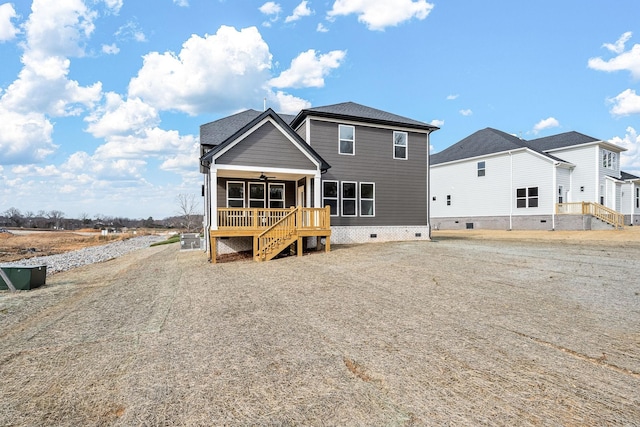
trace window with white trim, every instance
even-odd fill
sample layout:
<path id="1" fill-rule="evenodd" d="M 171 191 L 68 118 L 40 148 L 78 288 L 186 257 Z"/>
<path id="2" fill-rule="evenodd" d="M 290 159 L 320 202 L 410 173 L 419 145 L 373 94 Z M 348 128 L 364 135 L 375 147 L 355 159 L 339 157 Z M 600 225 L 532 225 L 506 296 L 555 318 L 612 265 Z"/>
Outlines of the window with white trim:
<path id="1" fill-rule="evenodd" d="M 350 182 L 342 181 L 342 195 L 341 199 L 342 205 L 342 216 L 357 216 L 357 192 L 356 190 L 357 186 L 357 182 Z"/>
<path id="2" fill-rule="evenodd" d="M 244 182 L 227 181 L 227 207 L 244 208 Z"/>
<path id="3" fill-rule="evenodd" d="M 602 167 L 609 169 L 616 170 L 617 170 L 617 153 L 612 152 L 608 150 L 603 149 L 601 150 L 602 154 Z"/>
<path id="4" fill-rule="evenodd" d="M 393 158 L 396 159 L 408 159 L 408 136 L 407 132 L 393 131 L 393 151 L 394 149 Z"/>
<path id="5" fill-rule="evenodd" d="M 558 186 L 558 203 L 564 203 L 564 187 L 562 186 Z"/>
<path id="6" fill-rule="evenodd" d="M 249 183 L 249 208 L 265 208 L 265 183 Z"/>
<path id="7" fill-rule="evenodd" d="M 451 195 L 447 195 L 446 198 L 446 205 L 449 206 L 451 205 Z"/>
<path id="8" fill-rule="evenodd" d="M 518 188 L 516 191 L 516 204 L 517 208 L 527 208 L 538 207 L 538 187 L 530 187 L 526 188 Z"/>
<path id="9" fill-rule="evenodd" d="M 636 188 L 635 200 L 635 204 L 636 208 L 640 208 L 640 188 Z"/>
<path id="10" fill-rule="evenodd" d="M 478 177 L 482 177 L 485 176 L 486 169 L 486 165 L 485 161 L 479 161 L 481 162 L 477 162 L 477 175 Z"/>
<path id="11" fill-rule="evenodd" d="M 282 183 L 269 183 L 269 208 L 284 208 L 285 198 L 285 185 Z"/>
<path id="12" fill-rule="evenodd" d="M 339 154 L 350 155 L 355 155 L 355 127 L 348 125 L 339 125 Z"/>
<path id="13" fill-rule="evenodd" d="M 360 185 L 360 216 L 371 216 L 371 217 L 375 216 L 375 184 L 362 182 Z"/>
<path id="14" fill-rule="evenodd" d="M 330 216 L 338 216 L 338 181 L 323 181 L 322 184 L 323 197 L 322 206 L 330 206 Z"/>

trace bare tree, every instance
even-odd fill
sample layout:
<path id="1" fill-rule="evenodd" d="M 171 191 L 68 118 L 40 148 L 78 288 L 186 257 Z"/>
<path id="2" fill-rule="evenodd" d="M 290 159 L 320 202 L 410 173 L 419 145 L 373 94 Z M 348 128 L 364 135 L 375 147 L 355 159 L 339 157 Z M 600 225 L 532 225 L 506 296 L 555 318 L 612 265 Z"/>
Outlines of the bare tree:
<path id="1" fill-rule="evenodd" d="M 193 229 L 197 206 L 196 197 L 194 194 L 180 194 L 177 196 L 177 200 L 179 207 L 179 215 L 183 221 L 183 226 L 187 231 L 191 231 Z"/>
<path id="2" fill-rule="evenodd" d="M 51 221 L 52 221 L 53 225 L 56 229 L 60 228 L 60 223 L 63 218 L 64 218 L 64 214 L 62 211 L 56 210 L 52 210 L 47 213 L 47 218 Z"/>
<path id="3" fill-rule="evenodd" d="M 23 218 L 21 213 L 20 210 L 14 207 L 11 207 L 5 211 L 5 216 L 9 218 L 17 227 L 21 226 L 23 222 Z"/>

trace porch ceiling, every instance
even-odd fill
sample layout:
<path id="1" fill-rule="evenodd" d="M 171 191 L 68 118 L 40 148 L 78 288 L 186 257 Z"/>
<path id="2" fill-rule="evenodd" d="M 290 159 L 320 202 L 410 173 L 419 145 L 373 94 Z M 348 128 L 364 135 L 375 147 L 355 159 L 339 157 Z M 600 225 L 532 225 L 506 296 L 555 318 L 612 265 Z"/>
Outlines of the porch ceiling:
<path id="1" fill-rule="evenodd" d="M 222 178 L 229 178 L 253 180 L 259 181 L 262 173 L 267 176 L 269 181 L 296 181 L 303 178 L 310 177 L 315 177 L 315 171 L 310 171 L 306 172 L 302 171 L 289 172 L 280 170 L 275 171 L 268 168 L 263 169 L 265 170 L 231 170 L 217 169 L 217 177 Z"/>

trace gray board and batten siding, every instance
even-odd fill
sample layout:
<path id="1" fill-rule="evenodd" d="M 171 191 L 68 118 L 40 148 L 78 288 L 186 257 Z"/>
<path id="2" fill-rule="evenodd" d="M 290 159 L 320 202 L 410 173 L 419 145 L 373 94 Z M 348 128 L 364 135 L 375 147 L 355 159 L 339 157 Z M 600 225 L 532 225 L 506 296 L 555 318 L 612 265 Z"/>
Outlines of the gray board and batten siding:
<path id="1" fill-rule="evenodd" d="M 339 135 L 339 121 L 331 122 L 311 119 L 305 123 L 310 127 L 309 133 L 311 137 L 310 146 L 331 165 L 330 169 L 322 175 L 322 181 L 347 181 L 361 183 L 375 183 L 375 217 L 358 217 L 331 216 L 331 224 L 337 226 L 400 226 L 423 225 L 428 224 L 427 211 L 427 161 L 428 139 L 426 133 L 411 132 L 411 129 L 374 127 L 355 123 L 355 155 L 343 155 L 338 153 Z M 393 130 L 408 131 L 408 159 L 393 159 Z M 304 128 L 297 128 L 298 132 L 308 132 Z"/>
<path id="2" fill-rule="evenodd" d="M 251 166 L 270 168 L 278 168 L 301 169 L 315 170 L 317 166 L 288 139 L 270 122 L 266 122 L 243 140 L 218 157 L 216 161 L 217 164 Z"/>

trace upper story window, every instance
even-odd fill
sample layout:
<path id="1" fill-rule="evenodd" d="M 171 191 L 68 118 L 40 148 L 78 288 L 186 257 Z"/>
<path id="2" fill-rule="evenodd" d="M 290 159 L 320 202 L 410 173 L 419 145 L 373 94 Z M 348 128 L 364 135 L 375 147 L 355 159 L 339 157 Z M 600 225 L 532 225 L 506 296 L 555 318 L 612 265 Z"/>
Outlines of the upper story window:
<path id="1" fill-rule="evenodd" d="M 603 149 L 602 152 L 602 167 L 610 169 L 617 170 L 617 153 L 612 152 L 608 150 Z"/>
<path id="2" fill-rule="evenodd" d="M 355 127 L 347 125 L 339 125 L 339 154 L 351 155 L 355 155 Z"/>
<path id="3" fill-rule="evenodd" d="M 408 134 L 405 132 L 393 131 L 393 137 L 394 159 L 408 159 Z"/>
<path id="4" fill-rule="evenodd" d="M 485 176 L 486 166 L 485 161 L 479 161 L 481 162 L 477 162 L 477 176 L 480 177 Z"/>

